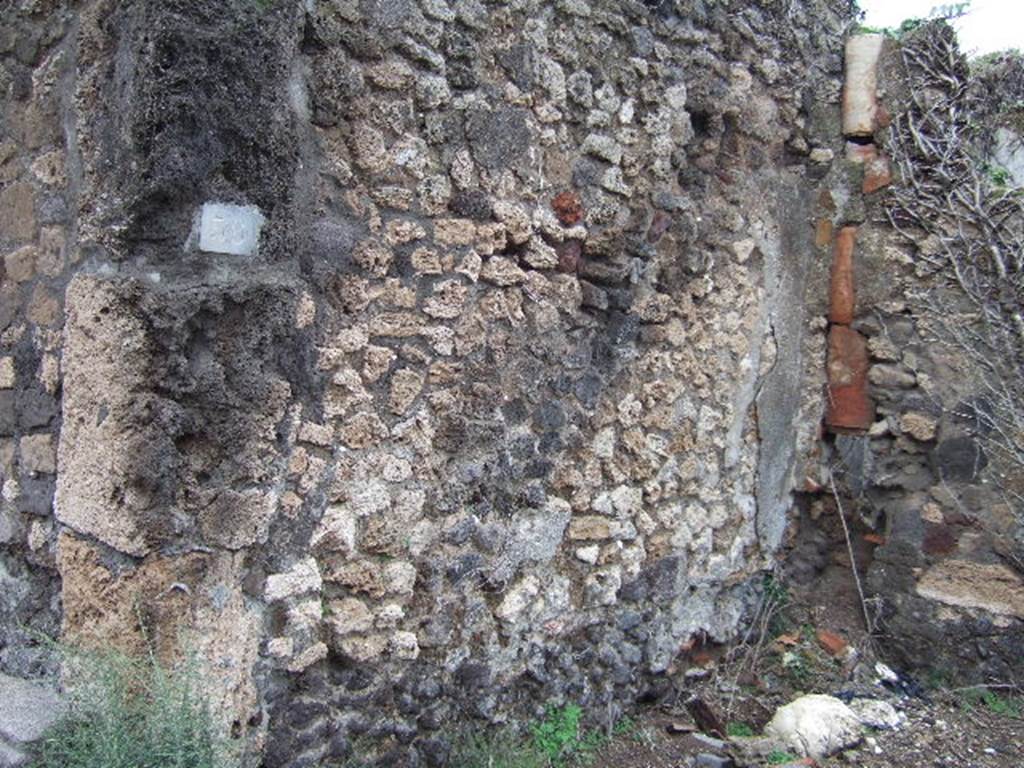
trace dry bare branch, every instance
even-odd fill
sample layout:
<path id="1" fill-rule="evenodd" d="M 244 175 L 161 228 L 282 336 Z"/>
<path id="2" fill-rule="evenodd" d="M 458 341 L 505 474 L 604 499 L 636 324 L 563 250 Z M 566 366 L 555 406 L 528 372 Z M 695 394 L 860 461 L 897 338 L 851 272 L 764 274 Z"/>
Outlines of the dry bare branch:
<path id="1" fill-rule="evenodd" d="M 1007 184 L 1005 175 L 993 174 L 990 163 L 999 121 L 994 118 L 1007 100 L 1024 98 L 1024 67 L 1018 62 L 1009 67 L 1011 91 L 981 81 L 959 52 L 953 29 L 941 21 L 922 26 L 903 40 L 902 60 L 911 96 L 910 108 L 893 120 L 885 142 L 900 179 L 887 196 L 886 213 L 893 228 L 917 248 L 917 270 L 927 285 L 914 298 L 927 309 L 926 325 L 938 344 L 947 345 L 970 363 L 992 416 L 986 430 L 985 445 L 1011 472 L 1024 476 L 1024 189 Z M 1024 516 L 1024 506 L 1017 504 L 1018 513 Z"/>

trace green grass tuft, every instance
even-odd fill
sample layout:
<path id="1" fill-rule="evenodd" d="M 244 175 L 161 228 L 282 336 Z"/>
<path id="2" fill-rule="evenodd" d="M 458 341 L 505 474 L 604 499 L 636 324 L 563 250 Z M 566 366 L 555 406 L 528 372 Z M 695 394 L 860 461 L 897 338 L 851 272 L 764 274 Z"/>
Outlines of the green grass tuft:
<path id="1" fill-rule="evenodd" d="M 960 692 L 959 704 L 961 708 L 970 711 L 979 706 L 983 707 L 993 714 L 1003 717 L 1022 718 L 1022 701 L 1009 697 L 1004 697 L 992 690 L 979 687 L 964 690 Z"/>
<path id="2" fill-rule="evenodd" d="M 90 653 L 71 651 L 66 660 L 66 677 L 70 698 L 69 712 L 44 737 L 38 747 L 32 768 L 226 768 L 231 764 L 223 745 L 215 735 L 206 701 L 201 692 L 199 671 L 190 663 L 166 669 L 153 658 L 133 658 L 114 653 Z"/>
<path id="3" fill-rule="evenodd" d="M 653 735 L 630 718 L 624 718 L 612 728 L 610 736 L 598 730 L 587 730 L 582 727 L 582 709 L 573 703 L 560 707 L 549 707 L 543 720 L 529 728 L 529 735 L 522 737 L 507 729 L 489 733 L 467 732 L 455 739 L 449 764 L 454 768 L 562 768 L 591 764 L 597 752 L 615 739 L 631 739 L 640 745 L 653 743 Z"/>
<path id="4" fill-rule="evenodd" d="M 932 667 L 927 670 L 925 677 L 925 685 L 931 690 L 938 691 L 947 689 L 951 687 L 951 676 L 948 670 L 936 667 Z"/>
<path id="5" fill-rule="evenodd" d="M 983 695 L 982 699 L 986 707 L 994 714 L 1007 717 L 1021 718 L 1021 707 L 1020 702 L 1010 698 L 1003 698 L 994 691 L 988 690 Z"/>
<path id="6" fill-rule="evenodd" d="M 726 735 L 730 737 L 751 737 L 755 735 L 754 729 L 747 723 L 733 721 L 728 723 L 726 726 Z"/>
<path id="7" fill-rule="evenodd" d="M 450 761 L 451 768 L 546 768 L 548 761 L 533 745 L 530 741 L 519 738 L 508 732 L 488 736 L 472 732 L 455 741 Z"/>
<path id="8" fill-rule="evenodd" d="M 581 736 L 580 723 L 582 712 L 581 708 L 573 703 L 560 708 L 549 707 L 544 720 L 531 728 L 535 747 L 552 763 L 556 764 L 570 756 L 579 749 Z"/>

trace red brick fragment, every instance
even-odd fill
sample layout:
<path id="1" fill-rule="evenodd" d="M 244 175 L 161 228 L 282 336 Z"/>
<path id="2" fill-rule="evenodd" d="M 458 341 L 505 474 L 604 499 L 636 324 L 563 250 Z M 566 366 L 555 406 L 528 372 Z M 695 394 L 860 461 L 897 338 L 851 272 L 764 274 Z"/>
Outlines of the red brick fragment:
<path id="1" fill-rule="evenodd" d="M 848 644 L 842 637 L 835 633 L 822 629 L 817 629 L 816 636 L 819 645 L 832 656 L 840 656 L 846 651 Z"/>
<path id="2" fill-rule="evenodd" d="M 922 544 L 922 549 L 925 554 L 932 555 L 946 555 L 956 550 L 959 538 L 956 531 L 951 526 L 945 525 L 927 524 Z"/>
<path id="3" fill-rule="evenodd" d="M 822 485 L 814 479 L 809 476 L 805 476 L 803 486 L 803 493 L 815 494 L 820 493 L 825 489 Z"/>
<path id="4" fill-rule="evenodd" d="M 883 154 L 878 154 L 877 156 L 865 162 L 864 176 L 863 180 L 862 191 L 865 194 L 870 194 L 889 185 L 892 181 L 892 177 L 890 165 L 888 158 Z"/>
<path id="5" fill-rule="evenodd" d="M 833 323 L 848 325 L 853 321 L 855 305 L 855 286 L 853 266 L 853 256 L 857 227 L 848 226 L 841 229 L 836 236 L 831 275 L 829 310 L 829 320 Z"/>
<path id="6" fill-rule="evenodd" d="M 878 104 L 875 115 L 875 120 L 876 128 L 881 129 L 889 127 L 892 122 L 892 116 L 888 109 L 882 104 Z"/>
<path id="7" fill-rule="evenodd" d="M 579 240 L 566 240 L 556 245 L 555 249 L 558 256 L 558 271 L 567 274 L 574 274 L 577 272 L 582 251 L 582 247 Z"/>
<path id="8" fill-rule="evenodd" d="M 866 341 L 859 333 L 843 325 L 835 325 L 830 328 L 828 343 L 828 364 L 827 405 L 825 423 L 831 432 L 854 433 L 866 431 L 874 421 L 874 407 L 867 391 L 867 377 L 869 364 Z"/>
<path id="9" fill-rule="evenodd" d="M 571 191 L 563 191 L 554 197 L 551 204 L 552 208 L 561 223 L 566 226 L 571 226 L 580 222 L 583 217 L 583 208 L 580 200 L 576 193 Z"/>
<path id="10" fill-rule="evenodd" d="M 815 243 L 817 247 L 825 247 L 832 241 L 833 226 L 832 221 L 827 218 L 822 218 L 817 221 L 815 236 Z"/>
<path id="11" fill-rule="evenodd" d="M 700 650 L 692 652 L 691 659 L 694 664 L 701 667 L 707 667 L 713 665 L 715 661 L 714 655 L 705 650 Z"/>

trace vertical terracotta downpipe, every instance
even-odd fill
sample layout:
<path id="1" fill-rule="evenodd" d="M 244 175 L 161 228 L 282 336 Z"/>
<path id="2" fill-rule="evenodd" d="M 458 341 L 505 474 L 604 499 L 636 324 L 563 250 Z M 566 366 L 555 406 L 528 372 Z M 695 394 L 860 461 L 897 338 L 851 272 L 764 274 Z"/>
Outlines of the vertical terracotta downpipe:
<path id="1" fill-rule="evenodd" d="M 831 276 L 829 307 L 830 328 L 828 342 L 828 401 L 825 421 L 830 431 L 846 433 L 866 431 L 874 421 L 874 406 L 868 394 L 868 357 L 866 341 L 862 335 L 850 327 L 854 319 L 856 290 L 855 285 L 854 256 L 857 228 L 852 226 L 842 227 L 836 236 Z"/>
<path id="2" fill-rule="evenodd" d="M 835 433 L 863 433 L 874 421 L 874 405 L 868 394 L 868 373 L 869 361 L 866 339 L 851 327 L 856 310 L 856 288 L 854 262 L 857 227 L 845 226 L 836 234 L 830 282 L 827 377 L 828 400 L 825 418 L 826 428 Z M 873 142 L 874 133 L 879 124 L 880 111 L 877 99 L 877 67 L 884 41 L 883 35 L 858 35 L 848 39 L 846 44 L 842 126 L 844 136 L 848 139 L 847 153 L 851 160 L 865 163 L 867 172 L 861 191 L 864 195 L 889 183 L 879 171 L 888 169 L 887 160 L 877 152 Z"/>
<path id="3" fill-rule="evenodd" d="M 862 194 L 870 194 L 891 183 L 891 172 L 888 158 L 875 147 L 873 140 L 874 132 L 888 122 L 888 114 L 877 102 L 877 69 L 885 38 L 879 34 L 867 34 L 849 37 L 845 47 L 845 78 L 843 96 L 843 115 L 842 124 L 844 136 L 854 140 L 847 145 L 847 154 L 850 159 L 865 164 Z"/>
<path id="4" fill-rule="evenodd" d="M 857 227 L 847 226 L 840 229 L 835 239 L 830 285 L 829 321 L 834 324 L 850 325 L 853 321 L 855 302 L 855 290 L 853 260 L 853 256 Z"/>
<path id="5" fill-rule="evenodd" d="M 884 41 L 884 36 L 880 34 L 854 35 L 847 39 L 845 50 L 845 78 L 843 94 L 843 110 L 842 129 L 845 137 L 872 137 L 877 126 L 878 107 L 877 98 L 877 67 Z"/>
<path id="6" fill-rule="evenodd" d="M 869 362 L 866 341 L 861 334 L 845 325 L 834 325 L 830 328 L 828 342 L 828 400 L 826 412 L 826 424 L 831 431 L 837 433 L 858 433 L 866 431 L 874 422 L 874 406 L 867 392 Z"/>

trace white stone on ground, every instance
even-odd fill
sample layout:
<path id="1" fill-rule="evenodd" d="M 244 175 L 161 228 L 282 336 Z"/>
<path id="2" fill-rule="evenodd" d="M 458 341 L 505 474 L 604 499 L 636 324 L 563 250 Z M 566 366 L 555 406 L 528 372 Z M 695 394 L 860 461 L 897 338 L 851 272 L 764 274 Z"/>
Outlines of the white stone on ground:
<path id="1" fill-rule="evenodd" d="M 882 730 L 889 730 L 898 728 L 905 722 L 906 716 L 897 710 L 889 703 L 881 700 L 857 698 L 850 702 L 849 707 L 864 726 Z"/>
<path id="2" fill-rule="evenodd" d="M 27 763 L 29 756 L 22 750 L 3 741 L 10 742 L 16 745 L 27 745 L 40 739 L 48 728 L 55 723 L 64 711 L 64 703 L 56 692 L 39 684 L 0 673 L 0 768 L 17 768 Z"/>
<path id="3" fill-rule="evenodd" d="M 861 725 L 855 713 L 840 700 L 826 695 L 814 694 L 803 696 L 779 708 L 765 730 L 765 734 L 781 741 L 790 749 L 802 756 L 808 756 L 818 760 L 857 744 L 861 739 Z"/>

